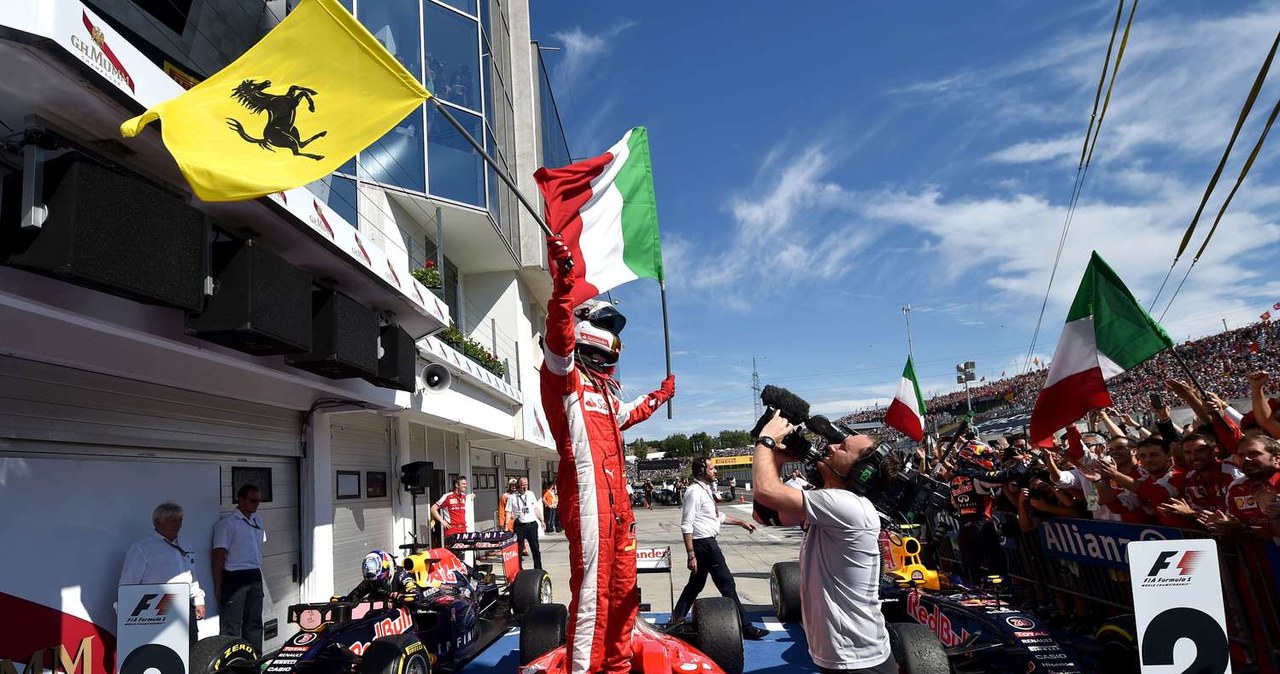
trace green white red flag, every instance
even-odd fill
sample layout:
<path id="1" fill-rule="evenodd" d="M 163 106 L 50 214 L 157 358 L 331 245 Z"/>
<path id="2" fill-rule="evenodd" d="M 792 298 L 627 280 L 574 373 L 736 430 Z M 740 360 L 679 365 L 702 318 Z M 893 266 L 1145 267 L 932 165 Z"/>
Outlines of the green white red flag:
<path id="1" fill-rule="evenodd" d="M 1112 399 L 1106 386 L 1107 380 L 1142 363 L 1174 343 L 1168 334 L 1138 303 L 1114 271 L 1094 252 L 1069 312 L 1052 360 L 1044 387 L 1039 395 L 1030 419 L 1029 439 L 1033 444 L 1051 441 L 1054 433 L 1078 420 L 1091 410 L 1111 406 Z"/>
<path id="2" fill-rule="evenodd" d="M 571 273 L 579 279 L 572 298 L 575 305 L 627 282 L 640 278 L 664 279 L 647 129 L 636 126 L 603 155 L 556 169 L 540 168 L 534 176 L 546 202 L 549 229 L 563 237 L 565 243 L 574 253 L 575 264 Z"/>
<path id="3" fill-rule="evenodd" d="M 886 412 L 884 423 L 918 442 L 924 438 L 924 416 L 926 412 L 925 406 L 911 357 L 909 356 L 901 379 L 898 392 Z"/>

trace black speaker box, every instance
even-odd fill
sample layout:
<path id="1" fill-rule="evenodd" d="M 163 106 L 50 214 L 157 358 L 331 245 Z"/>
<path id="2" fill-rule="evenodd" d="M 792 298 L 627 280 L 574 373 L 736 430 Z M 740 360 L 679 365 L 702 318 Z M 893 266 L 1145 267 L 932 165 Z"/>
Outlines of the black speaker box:
<path id="1" fill-rule="evenodd" d="M 333 379 L 376 376 L 378 372 L 377 341 L 379 332 L 377 315 L 373 310 L 344 295 L 331 290 L 315 290 L 312 294 L 312 348 L 308 353 L 287 358 L 290 365 Z"/>
<path id="2" fill-rule="evenodd" d="M 186 331 L 203 339 L 258 356 L 308 353 L 312 345 L 311 276 L 251 241 L 222 241 L 212 246 L 212 271 L 215 282 L 214 294 L 208 299 L 203 312 L 186 316 Z"/>
<path id="3" fill-rule="evenodd" d="M 434 467 L 432 462 L 426 461 L 418 461 L 406 464 L 401 467 L 401 476 L 402 488 L 407 491 L 414 491 L 421 493 L 429 487 Z"/>
<path id="4" fill-rule="evenodd" d="M 205 215 L 174 195 L 136 177 L 91 162 L 72 153 L 45 163 L 44 196 L 49 215 L 39 230 L 23 231 L 20 220 L 7 213 L 0 225 L 0 244 L 8 264 L 146 303 L 199 311 L 203 306 L 209 224 Z M 9 200 L 12 190 L 5 189 L 5 200 Z"/>
<path id="5" fill-rule="evenodd" d="M 381 387 L 413 392 L 417 391 L 416 362 L 416 345 L 411 336 L 397 325 L 386 325 L 381 328 L 379 341 L 383 354 L 378 360 L 378 372 L 376 376 L 366 378 L 369 382 Z"/>

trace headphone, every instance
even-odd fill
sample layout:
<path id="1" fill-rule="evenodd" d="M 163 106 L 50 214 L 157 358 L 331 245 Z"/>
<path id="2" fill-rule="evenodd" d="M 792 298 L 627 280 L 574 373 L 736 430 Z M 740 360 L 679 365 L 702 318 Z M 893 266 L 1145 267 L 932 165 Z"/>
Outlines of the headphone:
<path id="1" fill-rule="evenodd" d="M 691 471 L 694 478 L 706 476 L 708 468 L 708 459 L 704 457 L 695 457 L 691 463 Z"/>

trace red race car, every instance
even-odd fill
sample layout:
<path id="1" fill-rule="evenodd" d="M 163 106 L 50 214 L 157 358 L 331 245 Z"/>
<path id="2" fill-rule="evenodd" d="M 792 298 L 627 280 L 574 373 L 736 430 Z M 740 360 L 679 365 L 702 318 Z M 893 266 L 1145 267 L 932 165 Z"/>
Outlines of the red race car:
<path id="1" fill-rule="evenodd" d="M 633 653 L 632 671 L 648 674 L 742 674 L 744 661 L 742 636 L 738 613 L 734 601 L 721 597 L 699 599 L 694 604 L 692 621 L 672 626 L 656 627 L 637 617 L 632 633 Z M 520 646 L 521 674 L 566 674 L 569 670 L 565 638 L 568 610 L 563 604 L 542 604 L 531 608 L 521 619 Z"/>

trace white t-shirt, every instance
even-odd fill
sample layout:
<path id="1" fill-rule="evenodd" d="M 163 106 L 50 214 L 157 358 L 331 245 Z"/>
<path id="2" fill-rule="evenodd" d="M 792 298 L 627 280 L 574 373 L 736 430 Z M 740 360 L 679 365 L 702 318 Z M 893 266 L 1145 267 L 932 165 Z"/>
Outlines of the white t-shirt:
<path id="1" fill-rule="evenodd" d="M 871 667 L 883 663 L 891 654 L 889 638 L 881 608 L 879 592 L 881 565 L 879 543 L 880 519 L 873 505 L 866 499 L 843 489 L 804 490 L 806 516 L 809 527 L 801 545 L 800 564 L 803 621 L 808 639 L 810 655 L 815 664 L 828 669 L 853 669 Z"/>
<path id="2" fill-rule="evenodd" d="M 519 492 L 514 493 L 507 499 L 507 514 L 514 521 L 521 524 L 525 524 L 539 521 L 537 516 L 540 500 L 538 496 L 532 492 L 526 490 L 523 494 Z"/>

